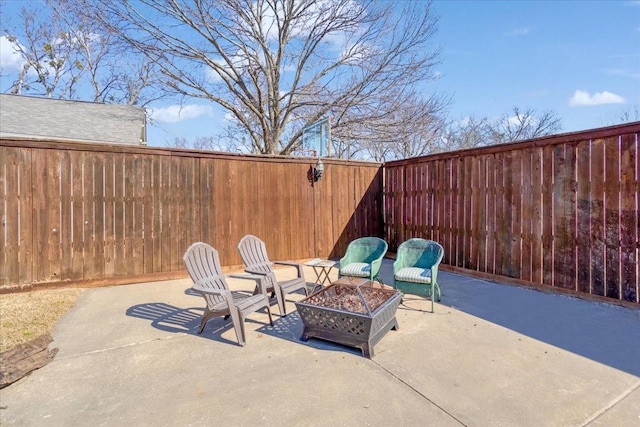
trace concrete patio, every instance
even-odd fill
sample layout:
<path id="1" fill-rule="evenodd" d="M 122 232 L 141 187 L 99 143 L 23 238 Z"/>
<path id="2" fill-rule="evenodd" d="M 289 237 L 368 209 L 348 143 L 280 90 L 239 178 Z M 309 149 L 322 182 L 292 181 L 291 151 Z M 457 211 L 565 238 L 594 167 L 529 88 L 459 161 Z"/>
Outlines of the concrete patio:
<path id="1" fill-rule="evenodd" d="M 52 346 L 60 349 L 54 361 L 0 392 L 0 423 L 4 426 L 162 425 L 297 426 L 411 425 L 464 426 L 640 426 L 640 310 L 488 282 L 463 275 L 441 272 L 442 300 L 430 314 L 430 302 L 407 294 L 397 313 L 399 331 L 389 331 L 375 348 L 376 356 L 369 361 L 358 350 L 318 340 L 298 341 L 303 327 L 292 302 L 304 296 L 295 294 L 288 299 L 289 316 L 282 318 L 274 304 L 274 328 L 268 325 L 266 312 L 255 313 L 247 322 L 248 343 L 244 348 L 238 346 L 230 320 L 213 319 L 200 336 L 196 332 L 204 301 L 189 290 L 189 279 L 85 290 L 77 305 L 57 325 Z M 391 284 L 391 260 L 384 260 L 382 279 Z M 232 288 L 252 289 L 252 281 L 230 280 Z M 310 268 L 305 271 L 308 282 L 316 276 Z M 284 278 L 290 271 L 278 270 Z"/>

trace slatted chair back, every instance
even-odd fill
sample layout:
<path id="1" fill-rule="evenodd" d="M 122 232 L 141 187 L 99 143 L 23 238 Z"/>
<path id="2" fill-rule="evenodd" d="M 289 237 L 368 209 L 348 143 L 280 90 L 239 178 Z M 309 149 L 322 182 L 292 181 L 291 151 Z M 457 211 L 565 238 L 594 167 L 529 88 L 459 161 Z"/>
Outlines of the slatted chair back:
<path id="1" fill-rule="evenodd" d="M 297 292 L 303 290 L 306 296 L 308 293 L 307 285 L 301 264 L 295 262 L 279 261 L 271 261 L 268 256 L 265 243 L 257 237 L 252 235 L 245 235 L 238 244 L 238 249 L 241 257 L 245 265 L 245 272 L 262 276 L 266 290 L 275 293 L 280 311 L 281 315 L 286 315 L 286 309 L 285 298 L 287 294 Z M 273 265 L 287 266 L 296 268 L 296 277 L 291 279 L 278 281 Z"/>
<path id="2" fill-rule="evenodd" d="M 273 264 L 268 257 L 265 243 L 260 239 L 253 235 L 245 235 L 239 243 L 238 248 L 240 255 L 247 269 L 267 273 L 273 273 Z M 269 286 L 275 278 L 270 274 L 268 274 L 267 285 Z"/>
<path id="3" fill-rule="evenodd" d="M 220 264 L 218 251 L 209 245 L 203 242 L 196 242 L 191 245 L 184 254 L 183 259 L 187 270 L 196 288 L 201 287 L 205 289 L 209 289 L 228 290 L 229 288 Z M 220 295 L 207 294 L 203 294 L 208 306 L 211 308 L 225 302 L 224 298 Z"/>

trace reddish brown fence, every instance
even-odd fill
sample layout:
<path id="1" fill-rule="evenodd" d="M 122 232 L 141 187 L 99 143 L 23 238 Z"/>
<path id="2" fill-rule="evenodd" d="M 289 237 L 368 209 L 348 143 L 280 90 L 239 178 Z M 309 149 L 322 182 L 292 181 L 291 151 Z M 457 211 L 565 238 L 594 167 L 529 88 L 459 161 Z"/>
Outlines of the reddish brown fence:
<path id="1" fill-rule="evenodd" d="M 243 234 L 255 234 L 265 241 L 273 259 L 300 259 L 342 255 L 349 241 L 364 235 L 385 235 L 392 251 L 406 238 L 423 237 L 439 241 L 445 247 L 445 264 L 494 277 L 507 277 L 535 285 L 541 285 L 639 303 L 639 283 L 640 122 L 505 145 L 385 163 L 384 178 L 381 164 L 325 159 L 326 171 L 322 180 L 312 187 L 306 177 L 313 160 L 296 158 L 235 155 L 197 151 L 0 139 L 0 286 L 79 281 L 83 284 L 128 282 L 183 276 L 182 255 L 189 244 L 202 239 L 219 249 L 224 266 L 241 265 L 236 246 Z"/>
<path id="2" fill-rule="evenodd" d="M 439 241 L 445 249 L 444 264 L 493 275 L 514 278 L 527 282 L 639 303 L 639 282 L 640 220 L 638 213 L 640 194 L 639 138 L 640 122 L 624 125 L 538 139 L 520 143 L 456 152 L 385 163 L 385 217 L 386 235 L 392 250 L 409 237 L 422 237 Z"/>
<path id="3" fill-rule="evenodd" d="M 236 243 L 246 234 L 255 234 L 265 241 L 272 259 L 298 259 L 333 256 L 343 253 L 350 239 L 365 235 L 382 235 L 382 173 L 380 164 L 325 159 L 325 176 L 312 187 L 307 179 L 307 172 L 314 162 L 309 159 L 218 154 L 193 151 L 54 142 L 36 142 L 1 139 L 0 147 L 0 286 L 91 280 L 95 283 L 129 282 L 149 278 L 161 278 L 185 275 L 181 256 L 191 243 L 202 239 L 219 249 L 222 265 L 241 265 Z"/>

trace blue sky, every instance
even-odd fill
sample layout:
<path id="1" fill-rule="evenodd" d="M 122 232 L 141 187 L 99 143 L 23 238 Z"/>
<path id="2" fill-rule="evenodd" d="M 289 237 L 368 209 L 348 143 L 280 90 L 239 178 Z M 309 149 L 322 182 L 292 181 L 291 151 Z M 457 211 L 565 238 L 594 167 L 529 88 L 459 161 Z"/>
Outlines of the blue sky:
<path id="1" fill-rule="evenodd" d="M 514 106 L 524 109 L 531 108 L 539 111 L 552 110 L 562 119 L 563 133 L 605 126 L 619 122 L 624 112 L 640 111 L 640 1 L 470 1 L 436 0 L 432 8 L 440 18 L 437 35 L 433 42 L 442 47 L 441 63 L 434 68 L 440 79 L 424 86 L 426 92 L 438 91 L 453 97 L 448 115 L 451 120 L 461 120 L 469 116 L 495 118 L 510 113 Z M 148 131 L 149 145 L 163 146 L 177 137 L 192 139 L 211 135 L 211 129 L 224 124 L 224 112 L 207 102 L 185 100 L 182 107 L 165 102 L 153 106 L 156 123 Z M 7 73 L 9 69 L 5 61 L 7 50 L 4 43 L 0 48 L 2 71 L 0 90 L 5 91 L 12 81 Z M 4 1 L 2 5 L 2 21 L 19 12 L 22 1 Z"/>
<path id="2" fill-rule="evenodd" d="M 442 63 L 439 68 L 442 75 L 436 86 L 455 96 L 450 113 L 452 118 L 470 115 L 493 117 L 508 113 L 513 106 L 555 111 L 563 121 L 563 131 L 569 132 L 608 125 L 618 121 L 623 112 L 640 105 L 640 1 L 436 1 L 434 7 L 441 18 L 438 37 L 443 45 Z"/>

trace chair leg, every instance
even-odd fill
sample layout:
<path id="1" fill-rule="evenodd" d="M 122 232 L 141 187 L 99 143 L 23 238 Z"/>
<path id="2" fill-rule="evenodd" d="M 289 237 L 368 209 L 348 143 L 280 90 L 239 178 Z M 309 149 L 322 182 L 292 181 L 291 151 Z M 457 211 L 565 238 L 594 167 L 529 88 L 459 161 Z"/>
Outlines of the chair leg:
<path id="1" fill-rule="evenodd" d="M 244 319 L 242 315 L 238 312 L 237 308 L 234 307 L 231 311 L 232 322 L 234 327 L 237 339 L 240 346 L 245 346 L 246 342 L 244 327 Z"/>
<path id="2" fill-rule="evenodd" d="M 211 311 L 207 308 L 209 307 L 205 307 L 205 311 L 202 316 L 200 324 L 200 327 L 198 331 L 198 334 L 200 334 L 204 331 L 206 324 L 211 317 L 213 317 Z"/>
<path id="3" fill-rule="evenodd" d="M 280 287 L 274 287 L 274 292 L 275 290 L 278 305 L 280 313 L 282 317 L 286 317 L 287 313 L 286 312 L 286 302 L 285 300 L 286 296 L 285 294 Z"/>
<path id="4" fill-rule="evenodd" d="M 201 335 L 204 330 L 207 320 L 205 316 L 203 316 L 201 320 L 199 329 L 197 333 Z"/>
<path id="5" fill-rule="evenodd" d="M 270 326 L 273 326 L 273 323 L 271 311 L 269 306 L 267 303 L 266 307 L 268 314 L 269 318 Z"/>
<path id="6" fill-rule="evenodd" d="M 431 313 L 434 313 L 434 305 L 435 291 L 432 285 L 431 294 Z"/>

